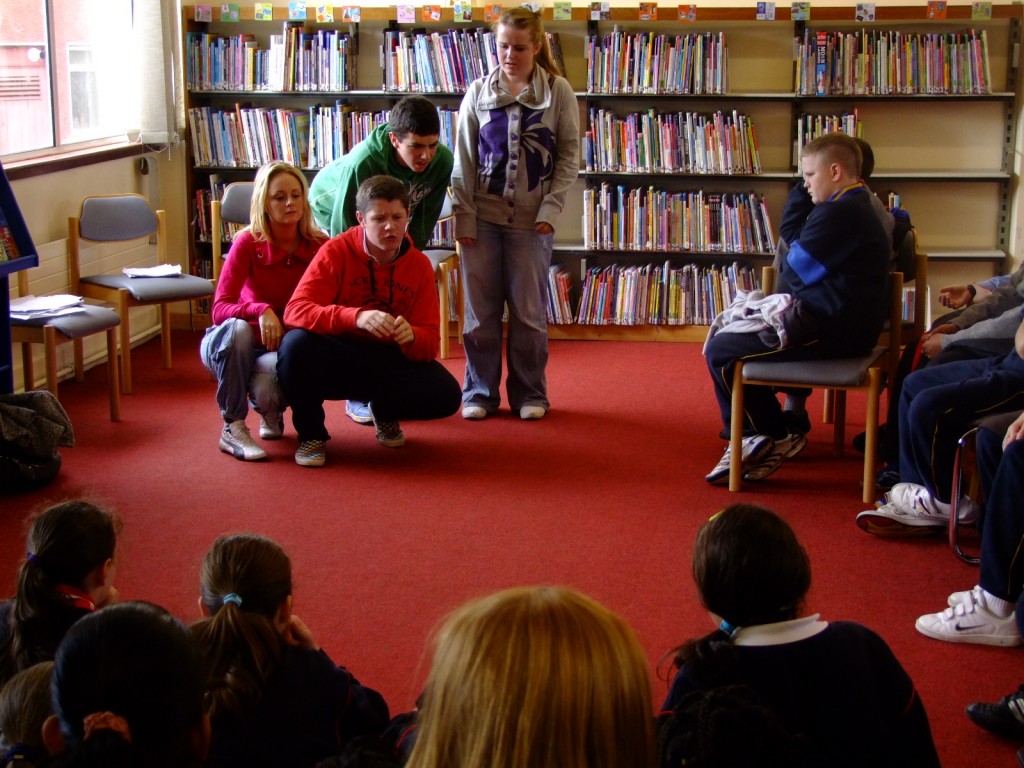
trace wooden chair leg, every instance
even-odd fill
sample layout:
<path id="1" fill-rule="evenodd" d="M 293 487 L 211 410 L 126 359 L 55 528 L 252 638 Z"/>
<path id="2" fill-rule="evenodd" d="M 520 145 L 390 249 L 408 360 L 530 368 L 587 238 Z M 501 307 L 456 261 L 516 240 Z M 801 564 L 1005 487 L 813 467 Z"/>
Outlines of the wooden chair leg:
<path id="1" fill-rule="evenodd" d="M 170 307 L 170 303 L 164 303 L 160 305 L 161 321 L 161 335 L 163 359 L 163 367 L 168 370 L 172 368 L 171 328 Z"/>
<path id="2" fill-rule="evenodd" d="M 73 339 L 74 366 L 75 380 L 79 382 L 84 382 L 85 378 L 84 369 L 84 344 L 82 339 Z"/>
<path id="3" fill-rule="evenodd" d="M 35 385 L 34 370 L 34 365 L 32 344 L 27 342 L 21 342 L 22 352 L 22 360 L 24 389 L 27 392 L 33 389 Z"/>
<path id="4" fill-rule="evenodd" d="M 118 336 L 116 328 L 109 328 L 106 332 L 108 379 L 108 386 L 111 421 L 120 421 L 120 385 L 118 371 Z"/>
<path id="5" fill-rule="evenodd" d="M 844 453 L 845 428 L 846 412 L 846 390 L 833 390 L 833 403 L 832 407 L 833 415 L 833 446 L 835 455 L 841 457 Z"/>
<path id="6" fill-rule="evenodd" d="M 866 432 L 862 487 L 862 501 L 866 504 L 871 504 L 875 495 L 875 469 L 877 461 L 878 445 L 878 433 L 880 406 L 881 384 L 881 369 L 872 367 L 868 370 L 869 381 L 868 398 L 866 410 Z"/>
<path id="7" fill-rule="evenodd" d="M 120 293 L 117 311 L 121 319 L 119 329 L 119 347 L 121 366 L 120 374 L 121 382 L 121 390 L 123 394 L 131 394 L 132 390 L 131 345 L 129 314 L 125 292 Z"/>
<path id="8" fill-rule="evenodd" d="M 835 391 L 830 389 L 825 389 L 823 396 L 823 405 L 822 422 L 825 424 L 833 424 L 835 419 L 834 408 L 834 401 Z"/>
<path id="9" fill-rule="evenodd" d="M 743 361 L 736 361 L 733 376 L 731 407 L 729 492 L 739 492 L 742 488 L 742 445 L 744 422 L 743 402 L 744 398 L 743 385 Z"/>
<path id="10" fill-rule="evenodd" d="M 43 328 L 44 334 L 44 345 L 46 376 L 46 388 L 56 397 L 58 397 L 57 354 L 57 331 L 55 327 L 48 325 Z"/>
<path id="11" fill-rule="evenodd" d="M 445 359 L 449 357 L 449 323 L 450 303 L 449 280 L 450 265 L 446 262 L 442 262 L 437 269 L 437 280 L 439 300 L 439 314 L 440 346 L 439 350 L 440 358 Z"/>

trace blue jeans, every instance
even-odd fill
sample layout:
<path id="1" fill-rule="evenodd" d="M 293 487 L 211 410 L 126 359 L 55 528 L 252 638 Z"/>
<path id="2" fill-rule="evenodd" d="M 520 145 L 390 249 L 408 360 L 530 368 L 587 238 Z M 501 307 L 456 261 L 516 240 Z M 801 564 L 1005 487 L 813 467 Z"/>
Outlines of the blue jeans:
<path id="1" fill-rule="evenodd" d="M 219 325 L 208 328 L 201 342 L 200 355 L 203 363 L 218 382 L 216 399 L 225 421 L 245 420 L 248 413 L 250 397 L 256 412 L 272 417 L 284 411 L 288 404 L 276 377 L 277 353 L 268 351 L 258 343 L 257 334 L 249 323 L 240 319 L 230 319 Z"/>
<path id="2" fill-rule="evenodd" d="M 532 230 L 511 228 L 478 220 L 477 238 L 472 246 L 463 246 L 461 263 L 465 294 L 464 343 L 466 358 L 466 367 L 462 398 L 464 404 L 482 407 L 493 413 L 499 406 L 502 369 L 502 319 L 504 304 L 508 305 L 507 371 L 506 389 L 509 403 L 514 412 L 525 406 L 549 407 L 546 388 L 546 366 L 548 358 L 548 339 L 546 309 L 548 297 L 548 271 L 551 261 L 553 235 L 541 235 Z"/>
<path id="3" fill-rule="evenodd" d="M 397 345 L 315 333 L 301 329 L 292 329 L 285 334 L 280 350 L 278 368 L 282 385 L 291 405 L 293 422 L 300 441 L 329 439 L 325 418 L 324 402 L 328 400 L 355 400 L 371 403 L 374 417 L 382 421 L 427 420 L 448 417 L 458 409 L 460 401 L 459 386 L 454 377 L 437 361 L 419 362 L 408 359 Z"/>
<path id="4" fill-rule="evenodd" d="M 1024 408 L 1024 361 L 1013 351 L 1003 357 L 956 361 L 934 366 L 930 365 L 911 374 L 904 380 L 899 406 L 899 434 L 900 480 L 925 486 L 939 501 L 950 502 L 953 463 L 958 440 L 979 418 L 996 413 Z"/>

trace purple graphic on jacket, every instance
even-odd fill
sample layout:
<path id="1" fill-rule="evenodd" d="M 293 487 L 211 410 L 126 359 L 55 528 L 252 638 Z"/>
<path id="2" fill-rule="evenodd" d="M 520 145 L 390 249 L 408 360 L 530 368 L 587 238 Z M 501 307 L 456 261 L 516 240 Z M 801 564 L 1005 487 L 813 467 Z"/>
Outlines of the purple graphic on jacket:
<path id="1" fill-rule="evenodd" d="M 523 130 L 521 137 L 510 135 L 510 124 L 509 113 L 504 109 L 490 110 L 490 119 L 481 126 L 478 136 L 478 155 L 480 159 L 480 177 L 485 183 L 488 194 L 503 195 L 508 177 L 509 163 L 518 159 L 510 157 L 509 146 L 518 140 L 521 160 L 526 163 L 528 190 L 536 189 L 553 171 L 554 134 L 543 122 L 543 111 L 520 107 Z"/>

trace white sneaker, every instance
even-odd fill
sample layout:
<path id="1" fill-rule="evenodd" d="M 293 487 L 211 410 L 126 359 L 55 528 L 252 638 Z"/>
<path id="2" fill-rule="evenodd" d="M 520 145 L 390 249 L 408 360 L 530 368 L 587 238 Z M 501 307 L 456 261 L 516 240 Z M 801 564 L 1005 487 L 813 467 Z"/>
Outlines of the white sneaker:
<path id="1" fill-rule="evenodd" d="M 920 508 L 909 512 L 891 502 L 884 503 L 879 502 L 876 508 L 859 513 L 856 518 L 856 524 L 863 530 L 874 535 L 885 537 L 913 537 L 934 535 L 945 531 L 949 518 L 932 514 Z"/>
<path id="2" fill-rule="evenodd" d="M 767 435 L 756 434 L 743 438 L 741 445 L 741 463 L 743 470 L 747 469 L 757 462 L 771 450 L 773 442 Z M 707 482 L 713 484 L 723 484 L 728 482 L 730 465 L 731 449 L 728 445 L 723 455 L 716 466 L 705 477 Z"/>
<path id="3" fill-rule="evenodd" d="M 785 460 L 793 457 L 800 453 L 807 444 L 807 439 L 804 434 L 796 433 L 790 433 L 785 438 L 773 441 L 771 449 L 758 461 L 754 463 L 744 472 L 743 477 L 744 481 L 760 481 L 774 473 Z"/>
<path id="4" fill-rule="evenodd" d="M 1022 640 L 1017 627 L 1014 612 L 1004 618 L 996 615 L 979 603 L 972 601 L 948 608 L 941 612 L 922 616 L 916 620 L 915 628 L 926 636 L 943 641 L 1008 647 L 1022 645 Z"/>
<path id="5" fill-rule="evenodd" d="M 936 499 L 926 487 L 918 484 L 905 482 L 894 485 L 886 494 L 886 501 L 900 507 L 905 511 L 909 513 L 916 510 L 933 518 L 941 519 L 947 524 L 951 513 L 951 504 Z M 965 495 L 961 501 L 959 514 L 960 523 L 970 524 L 976 521 L 980 511 L 979 505 Z"/>
<path id="6" fill-rule="evenodd" d="M 970 590 L 954 592 L 947 597 L 947 605 L 951 607 L 955 607 L 962 604 L 982 602 L 982 589 L 979 584 Z"/>
<path id="7" fill-rule="evenodd" d="M 520 418 L 523 420 L 538 420 L 543 418 L 546 414 L 546 410 L 543 406 L 529 405 L 520 407 L 519 412 Z"/>
<path id="8" fill-rule="evenodd" d="M 464 419 L 471 420 L 480 420 L 485 419 L 489 414 L 484 407 L 471 405 L 463 407 L 461 414 Z"/>
<path id="9" fill-rule="evenodd" d="M 219 442 L 219 450 L 232 455 L 239 460 L 248 461 L 254 461 L 266 459 L 267 455 L 265 451 L 255 443 L 244 421 L 238 420 L 224 425 Z"/>
<path id="10" fill-rule="evenodd" d="M 280 414 L 274 413 L 266 415 L 261 415 L 261 422 L 259 430 L 260 437 L 265 440 L 277 440 L 281 438 L 283 434 L 284 423 L 283 418 Z"/>

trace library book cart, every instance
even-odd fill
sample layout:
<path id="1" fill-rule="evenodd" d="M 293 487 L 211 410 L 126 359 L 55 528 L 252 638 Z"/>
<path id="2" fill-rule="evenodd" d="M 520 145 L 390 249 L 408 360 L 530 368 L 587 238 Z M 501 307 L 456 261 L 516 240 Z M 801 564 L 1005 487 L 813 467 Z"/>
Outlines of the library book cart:
<path id="1" fill-rule="evenodd" d="M 756 285 L 761 267 L 771 261 L 784 200 L 799 176 L 799 146 L 831 129 L 860 135 L 872 145 L 877 163 L 870 183 L 877 195 L 909 211 L 928 259 L 933 286 L 988 277 L 1004 271 L 1009 243 L 1021 5 L 947 5 L 945 19 L 928 19 L 928 6 L 876 6 L 876 20 L 856 20 L 857 6 L 811 8 L 811 19 L 799 20 L 779 4 L 774 19 L 759 19 L 754 2 L 744 7 L 667 6 L 613 7 L 602 15 L 581 2 L 563 20 L 544 8 L 545 25 L 580 102 L 581 172 L 557 225 L 549 307 L 551 338 L 702 341 L 708 324 L 738 289 Z M 208 205 L 227 181 L 252 178 L 256 167 L 270 159 L 288 159 L 310 174 L 354 145 L 406 93 L 419 93 L 436 102 L 442 118 L 442 141 L 451 144 L 464 85 L 496 63 L 484 6 L 472 7 L 472 20 L 454 19 L 452 7 L 415 6 L 415 20 L 399 23 L 396 7 L 360 7 L 358 19 L 314 20 L 288 20 L 288 7 L 274 7 L 272 20 L 255 20 L 252 6 L 239 8 L 240 21 L 222 20 L 215 4 L 211 21 L 196 21 L 197 6 L 185 6 L 183 42 L 189 130 L 188 188 L 195 229 L 191 240 L 193 272 L 210 273 L 210 238 L 231 236 L 209 231 Z M 451 230 L 434 233 L 440 246 Z"/>

